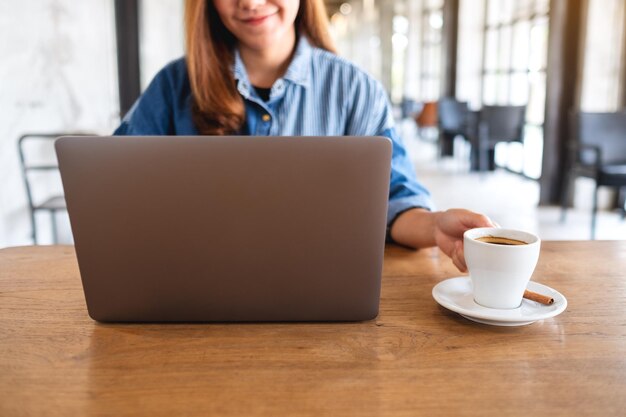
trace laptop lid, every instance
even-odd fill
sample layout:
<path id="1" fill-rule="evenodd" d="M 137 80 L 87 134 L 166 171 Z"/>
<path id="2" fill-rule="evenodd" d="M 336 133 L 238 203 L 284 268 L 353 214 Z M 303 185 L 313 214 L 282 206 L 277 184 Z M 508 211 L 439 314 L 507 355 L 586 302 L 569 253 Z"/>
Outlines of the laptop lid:
<path id="1" fill-rule="evenodd" d="M 62 137 L 55 143 L 89 316 L 98 321 L 150 322 L 189 321 L 344 321 L 372 319 L 378 314 L 392 148 L 390 139 L 379 137 Z"/>

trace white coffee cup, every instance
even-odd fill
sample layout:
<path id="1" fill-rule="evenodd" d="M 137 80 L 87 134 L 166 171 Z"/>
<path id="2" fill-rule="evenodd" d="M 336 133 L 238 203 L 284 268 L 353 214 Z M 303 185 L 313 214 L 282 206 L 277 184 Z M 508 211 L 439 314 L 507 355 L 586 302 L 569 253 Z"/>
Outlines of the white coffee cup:
<path id="1" fill-rule="evenodd" d="M 524 292 L 536 266 L 539 256 L 541 239 L 534 234 L 518 230 L 495 228 L 476 228 L 468 230 L 464 233 L 464 253 L 473 286 L 474 301 L 485 307 L 501 309 L 511 309 L 518 308 L 521 304 Z M 525 244 L 505 244 L 489 243 L 477 240 L 481 238 L 489 240 L 487 237 L 503 238 L 520 242 Z"/>

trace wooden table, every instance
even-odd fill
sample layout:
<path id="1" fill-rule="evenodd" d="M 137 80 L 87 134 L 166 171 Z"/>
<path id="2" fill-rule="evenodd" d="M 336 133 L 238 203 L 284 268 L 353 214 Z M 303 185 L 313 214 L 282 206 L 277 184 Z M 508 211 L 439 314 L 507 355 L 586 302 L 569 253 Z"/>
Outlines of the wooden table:
<path id="1" fill-rule="evenodd" d="M 510 416 L 624 416 L 626 412 L 626 242 L 544 242 L 535 280 L 563 292 L 570 304 L 561 316 L 522 327 L 494 327 L 471 322 L 437 305 L 431 296 L 431 289 L 439 280 L 459 275 L 449 260 L 433 249 L 416 252 L 389 246 L 386 252 L 380 316 L 375 321 L 341 324 L 243 324 L 105 325 L 93 322 L 87 315 L 73 247 L 65 246 L 12 248 L 0 250 L 0 416 L 207 416 L 212 415 L 229 416 Z"/>

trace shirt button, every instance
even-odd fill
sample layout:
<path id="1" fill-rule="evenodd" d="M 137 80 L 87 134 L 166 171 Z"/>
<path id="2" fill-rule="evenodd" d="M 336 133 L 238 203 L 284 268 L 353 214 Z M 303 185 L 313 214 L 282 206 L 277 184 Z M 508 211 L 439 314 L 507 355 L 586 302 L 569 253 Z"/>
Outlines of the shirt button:
<path id="1" fill-rule="evenodd" d="M 271 116 L 269 114 L 265 114 L 262 116 L 262 120 L 265 122 L 269 122 L 271 120 Z"/>

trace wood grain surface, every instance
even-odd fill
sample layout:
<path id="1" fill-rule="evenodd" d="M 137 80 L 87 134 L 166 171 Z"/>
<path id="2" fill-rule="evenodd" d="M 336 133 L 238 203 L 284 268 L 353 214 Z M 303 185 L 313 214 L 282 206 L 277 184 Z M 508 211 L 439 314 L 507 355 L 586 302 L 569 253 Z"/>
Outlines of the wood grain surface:
<path id="1" fill-rule="evenodd" d="M 102 325 L 88 318 L 73 246 L 7 248 L 0 251 L 0 416 L 446 416 L 623 416 L 626 409 L 626 242 L 544 242 L 534 280 L 557 289 L 568 298 L 568 309 L 557 317 L 526 326 L 510 328 L 477 324 L 439 306 L 431 296 L 432 287 L 443 279 L 460 275 L 448 259 L 436 250 L 412 251 L 397 247 L 386 248 L 380 316 L 375 320 L 357 323 L 251 324 L 148 324 Z"/>

